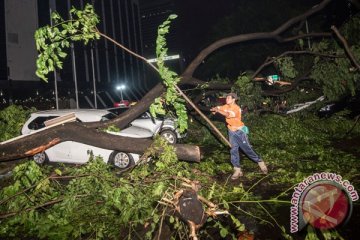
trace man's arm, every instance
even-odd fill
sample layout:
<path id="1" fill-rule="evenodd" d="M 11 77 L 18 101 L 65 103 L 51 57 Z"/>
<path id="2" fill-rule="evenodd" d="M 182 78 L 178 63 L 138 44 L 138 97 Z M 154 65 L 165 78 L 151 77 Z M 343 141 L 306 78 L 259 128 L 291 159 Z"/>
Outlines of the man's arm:
<path id="1" fill-rule="evenodd" d="M 231 117 L 231 116 L 230 112 L 221 110 L 220 107 L 214 107 L 209 110 L 212 112 L 213 112 L 213 114 L 219 113 L 227 118 Z"/>

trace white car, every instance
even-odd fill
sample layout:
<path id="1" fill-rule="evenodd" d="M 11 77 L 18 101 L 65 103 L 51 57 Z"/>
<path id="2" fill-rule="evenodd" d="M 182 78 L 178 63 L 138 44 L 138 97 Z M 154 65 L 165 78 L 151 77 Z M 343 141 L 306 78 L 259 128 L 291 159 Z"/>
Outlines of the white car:
<path id="1" fill-rule="evenodd" d="M 141 155 L 137 154 L 124 152 L 105 149 L 73 141 L 65 141 L 45 150 L 44 152 L 36 154 L 33 157 L 34 161 L 39 164 L 43 164 L 47 162 L 59 162 L 66 163 L 83 164 L 87 162 L 91 153 L 95 156 L 101 156 L 105 162 L 113 165 L 116 167 L 123 169 L 133 166 L 139 161 Z M 45 121 L 69 114 L 70 113 L 74 113 L 78 121 L 85 122 L 104 121 L 116 117 L 116 115 L 105 110 L 85 110 L 83 109 L 79 110 L 69 109 L 67 110 L 52 110 L 33 113 L 24 125 L 22 129 L 22 134 L 24 135 L 33 133 L 38 131 L 45 127 Z M 151 138 L 154 134 L 147 129 L 135 127 L 129 127 L 117 133 L 113 132 L 108 132 L 111 134 L 135 138 Z"/>
<path id="2" fill-rule="evenodd" d="M 176 144 L 178 140 L 186 136 L 186 133 L 182 134 L 179 133 L 177 129 L 177 125 L 176 120 L 174 120 L 170 118 L 153 118 L 149 112 L 144 112 L 144 113 L 130 123 L 131 127 L 134 127 L 146 129 L 151 132 L 152 132 L 154 136 L 157 134 L 164 137 L 166 140 L 172 144 Z M 118 115 L 124 112 L 130 108 L 111 108 L 113 109 L 108 109 L 108 111 L 112 112 Z"/>
<path id="3" fill-rule="evenodd" d="M 77 142 L 71 141 L 66 141 L 58 144 L 45 150 L 44 152 L 36 154 L 32 157 L 34 161 L 39 164 L 43 164 L 49 162 L 59 162 L 63 163 L 84 164 L 89 160 L 90 154 L 94 156 L 100 156 L 105 162 L 110 164 L 121 169 L 125 169 L 133 166 L 138 163 L 140 159 L 140 155 L 138 154 L 124 152 L 105 149 Z M 116 133 L 118 135 L 136 138 L 151 137 L 150 133 L 143 130 L 143 134 L 134 135 L 130 132 L 124 130 L 123 135 L 122 132 Z"/>
<path id="4" fill-rule="evenodd" d="M 32 133 L 32 132 L 36 131 L 45 127 L 45 122 L 52 119 L 72 113 L 74 113 L 78 122 L 96 122 L 108 120 L 116 117 L 116 115 L 106 110 L 88 109 L 65 109 L 63 110 L 53 110 L 43 111 L 32 113 L 29 119 L 25 123 L 21 131 L 23 135 Z"/>

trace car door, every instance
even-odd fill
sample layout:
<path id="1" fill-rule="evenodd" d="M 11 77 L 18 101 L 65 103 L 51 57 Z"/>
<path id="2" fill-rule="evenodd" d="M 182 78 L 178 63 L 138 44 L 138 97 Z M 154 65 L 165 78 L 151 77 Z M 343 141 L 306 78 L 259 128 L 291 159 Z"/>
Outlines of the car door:
<path id="1" fill-rule="evenodd" d="M 45 151 L 48 156 L 50 162 L 71 162 L 72 157 L 71 153 L 72 143 L 71 141 L 65 141 L 67 142 L 62 142 L 50 148 Z"/>
<path id="2" fill-rule="evenodd" d="M 94 157 L 98 156 L 102 157 L 105 162 L 107 162 L 112 151 L 110 150 L 104 149 L 89 145 L 77 142 L 72 142 L 71 146 L 71 163 L 82 164 L 88 162 L 89 159 L 92 153 Z"/>

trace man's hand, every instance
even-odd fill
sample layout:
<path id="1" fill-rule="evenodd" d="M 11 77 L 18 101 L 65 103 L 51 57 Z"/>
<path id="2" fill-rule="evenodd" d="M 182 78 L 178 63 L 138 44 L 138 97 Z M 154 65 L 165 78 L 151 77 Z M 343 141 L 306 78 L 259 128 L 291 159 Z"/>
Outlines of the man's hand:
<path id="1" fill-rule="evenodd" d="M 216 114 L 219 110 L 219 108 L 218 107 L 214 107 L 209 110 L 214 114 Z"/>
<path id="2" fill-rule="evenodd" d="M 213 113 L 212 114 L 220 113 L 218 114 L 220 114 L 226 117 L 226 118 L 230 117 L 230 113 L 227 111 L 225 111 L 221 110 L 219 106 L 218 107 L 214 107 L 209 110 Z M 234 116 L 232 117 L 235 117 L 235 113 Z"/>

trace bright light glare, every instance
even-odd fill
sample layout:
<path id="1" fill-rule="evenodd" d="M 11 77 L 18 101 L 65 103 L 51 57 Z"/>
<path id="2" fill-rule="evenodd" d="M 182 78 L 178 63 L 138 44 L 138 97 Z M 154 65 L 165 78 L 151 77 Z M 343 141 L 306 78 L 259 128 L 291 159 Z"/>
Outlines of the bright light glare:
<path id="1" fill-rule="evenodd" d="M 115 88 L 118 90 L 123 90 L 127 87 L 124 85 L 120 85 Z"/>
<path id="2" fill-rule="evenodd" d="M 178 53 L 177 55 L 173 55 L 164 57 L 163 59 L 164 61 L 168 60 L 179 59 L 180 57 L 180 56 Z M 157 62 L 157 59 L 155 58 L 151 59 L 148 59 L 147 62 L 152 63 Z"/>

